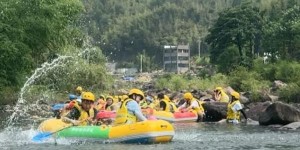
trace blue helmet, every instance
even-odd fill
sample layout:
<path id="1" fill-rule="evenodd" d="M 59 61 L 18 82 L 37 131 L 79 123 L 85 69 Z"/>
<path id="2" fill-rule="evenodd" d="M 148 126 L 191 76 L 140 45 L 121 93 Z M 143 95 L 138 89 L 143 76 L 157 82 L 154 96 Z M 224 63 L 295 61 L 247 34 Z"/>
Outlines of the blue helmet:
<path id="1" fill-rule="evenodd" d="M 73 94 L 69 94 L 69 100 L 77 99 L 77 96 Z"/>
<path id="2" fill-rule="evenodd" d="M 153 102 L 153 99 L 149 96 L 147 96 L 146 99 L 148 101 Z"/>

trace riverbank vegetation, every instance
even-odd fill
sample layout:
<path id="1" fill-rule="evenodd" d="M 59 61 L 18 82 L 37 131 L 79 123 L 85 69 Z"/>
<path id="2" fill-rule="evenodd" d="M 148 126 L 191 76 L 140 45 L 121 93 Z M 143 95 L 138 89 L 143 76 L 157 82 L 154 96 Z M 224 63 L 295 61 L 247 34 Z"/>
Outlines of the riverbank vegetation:
<path id="1" fill-rule="evenodd" d="M 157 88 L 167 87 L 173 90 L 206 89 L 211 89 L 217 86 L 230 86 L 239 91 L 250 91 L 254 93 L 269 88 L 274 80 L 281 80 L 288 85 L 279 91 L 280 99 L 290 102 L 300 102 L 300 82 L 299 78 L 300 68 L 300 3 L 296 0 L 210 0 L 192 0 L 188 2 L 163 0 L 131 0 L 127 1 L 111 0 L 104 1 L 94 0 L 59 0 L 55 1 L 49 0 L 42 1 L 38 0 L 5 0 L 0 2 L 0 69 L 0 104 L 5 104 L 13 102 L 17 99 L 20 89 L 28 78 L 33 74 L 35 69 L 41 67 L 44 62 L 51 62 L 64 54 L 72 57 L 61 64 L 61 68 L 55 69 L 57 73 L 51 73 L 51 70 L 33 83 L 38 92 L 48 89 L 52 90 L 54 95 L 63 91 L 71 92 L 78 84 L 90 90 L 98 91 L 111 89 L 112 80 L 111 76 L 107 75 L 104 63 L 108 60 L 116 62 L 121 66 L 139 67 L 137 61 L 140 56 L 144 57 L 144 71 L 150 72 L 162 68 L 162 45 L 190 44 L 192 57 L 198 55 L 198 46 L 201 39 L 201 58 L 196 57 L 192 62 L 199 66 L 192 69 L 194 75 L 189 74 L 181 75 L 165 75 L 155 80 Z"/>

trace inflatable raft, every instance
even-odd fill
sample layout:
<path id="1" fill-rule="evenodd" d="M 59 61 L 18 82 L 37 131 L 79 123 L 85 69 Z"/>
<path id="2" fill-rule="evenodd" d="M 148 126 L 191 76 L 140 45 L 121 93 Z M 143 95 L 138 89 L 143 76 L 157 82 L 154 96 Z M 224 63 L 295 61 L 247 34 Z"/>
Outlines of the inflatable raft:
<path id="1" fill-rule="evenodd" d="M 153 114 L 157 119 L 159 119 L 171 122 L 192 122 L 196 121 L 198 117 L 196 113 L 196 112 L 191 111 L 183 112 L 174 112 L 174 113 L 163 111 L 154 111 Z"/>
<path id="2" fill-rule="evenodd" d="M 145 144 L 170 142 L 175 134 L 173 126 L 169 123 L 165 121 L 161 120 L 152 120 L 134 123 L 135 124 L 129 124 L 117 126 L 105 126 L 107 125 L 100 126 L 72 126 L 69 124 L 64 123 L 61 119 L 49 119 L 43 122 L 42 122 L 38 129 L 42 132 L 48 132 L 52 133 L 57 132 L 51 136 L 55 136 L 57 138 L 66 138 L 82 140 L 87 140 L 109 142 L 136 143 L 141 143 Z"/>
<path id="3" fill-rule="evenodd" d="M 111 111 L 102 110 L 98 112 L 96 116 L 96 119 L 110 119 L 114 120 L 116 116 L 116 112 L 112 111 Z"/>

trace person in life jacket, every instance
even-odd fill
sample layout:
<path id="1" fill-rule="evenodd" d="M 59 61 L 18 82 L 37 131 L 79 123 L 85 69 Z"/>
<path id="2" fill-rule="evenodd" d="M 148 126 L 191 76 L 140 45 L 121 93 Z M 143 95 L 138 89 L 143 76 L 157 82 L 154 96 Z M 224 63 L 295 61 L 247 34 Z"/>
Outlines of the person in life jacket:
<path id="1" fill-rule="evenodd" d="M 70 94 L 69 95 L 69 101 L 68 99 L 65 103 L 61 103 L 55 104 L 51 107 L 51 109 L 54 113 L 53 117 L 54 117 L 58 119 L 62 118 L 60 117 L 62 116 L 66 113 L 65 112 L 70 104 L 73 100 L 77 99 L 76 95 Z"/>
<path id="2" fill-rule="evenodd" d="M 240 98 L 240 94 L 238 92 L 232 91 L 234 92 L 231 92 L 232 99 L 231 100 L 228 104 L 227 107 L 227 117 L 226 119 L 228 123 L 238 124 L 240 120 L 240 113 L 242 113 L 245 119 L 248 120 L 247 117 L 239 100 Z"/>
<path id="3" fill-rule="evenodd" d="M 77 86 L 75 89 L 75 94 L 73 94 L 77 96 L 77 99 L 78 103 L 81 103 L 81 96 L 83 93 L 83 88 L 81 86 Z"/>
<path id="4" fill-rule="evenodd" d="M 116 111 L 117 108 L 115 106 L 114 101 L 112 96 L 108 96 L 107 95 L 106 100 L 105 110 L 110 111 Z"/>
<path id="5" fill-rule="evenodd" d="M 165 95 L 165 99 L 168 101 L 169 101 L 170 108 L 170 112 L 172 112 L 173 113 L 178 111 L 178 109 L 175 103 L 176 102 L 173 102 L 174 99 L 171 100 L 167 95 Z"/>
<path id="6" fill-rule="evenodd" d="M 104 95 L 100 95 L 100 96 L 96 103 L 95 102 L 95 106 L 94 106 L 97 111 L 101 110 L 105 110 L 106 101 L 105 100 L 105 96 Z"/>
<path id="7" fill-rule="evenodd" d="M 147 108 L 154 109 L 155 108 L 155 104 L 152 102 L 154 101 L 152 97 L 148 95 L 146 98 L 146 100 Z"/>
<path id="8" fill-rule="evenodd" d="M 187 111 L 194 110 L 197 112 L 198 116 L 197 122 L 199 122 L 203 120 L 204 113 L 204 109 L 199 101 L 193 97 L 192 93 L 186 92 L 183 96 L 186 102 L 179 107 L 178 109 L 181 110 L 186 109 Z"/>
<path id="9" fill-rule="evenodd" d="M 128 99 L 128 95 L 121 95 L 123 96 L 119 96 L 119 102 L 115 104 L 114 104 L 117 112 L 118 108 L 119 109 L 123 101 L 126 101 L 124 100 Z"/>
<path id="10" fill-rule="evenodd" d="M 170 106 L 169 101 L 171 100 L 166 99 L 166 97 L 163 93 L 159 93 L 157 96 L 157 97 L 160 101 L 159 106 L 159 110 L 162 111 L 170 112 Z"/>
<path id="11" fill-rule="evenodd" d="M 74 125 L 88 125 L 89 122 L 92 122 L 95 117 L 96 111 L 93 107 L 93 104 L 95 100 L 95 97 L 93 93 L 89 92 L 84 92 L 82 95 L 82 100 L 81 104 L 77 103 L 75 103 L 73 108 L 70 112 L 69 114 L 62 118 L 63 121 L 68 123 L 72 123 Z"/>
<path id="12" fill-rule="evenodd" d="M 114 124 L 115 125 L 130 124 L 134 123 L 138 121 L 143 121 L 147 120 L 145 116 L 143 116 L 141 109 L 139 105 L 139 102 L 144 99 L 144 94 L 141 90 L 137 89 L 131 89 L 128 95 L 128 98 L 123 101 L 118 111 L 117 110 L 116 118 Z"/>
<path id="13" fill-rule="evenodd" d="M 223 87 L 217 87 L 214 91 L 213 99 L 216 101 L 223 102 L 224 102 L 228 103 L 229 101 L 229 97 L 224 91 L 222 88 Z"/>
<path id="14" fill-rule="evenodd" d="M 62 110 L 61 111 L 61 117 L 63 117 L 67 115 L 70 111 L 71 110 L 72 110 L 75 104 L 78 103 L 77 100 L 77 96 L 73 94 L 69 94 L 69 100 L 65 102 L 65 104 Z"/>

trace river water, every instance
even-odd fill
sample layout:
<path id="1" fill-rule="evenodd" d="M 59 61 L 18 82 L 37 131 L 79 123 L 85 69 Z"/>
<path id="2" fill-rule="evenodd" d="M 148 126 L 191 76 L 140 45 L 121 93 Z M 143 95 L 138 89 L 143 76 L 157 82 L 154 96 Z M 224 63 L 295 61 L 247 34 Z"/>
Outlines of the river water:
<path id="1" fill-rule="evenodd" d="M 210 150 L 217 149 L 260 149 L 264 150 L 281 149 L 300 149 L 300 136 L 299 131 L 286 131 L 275 129 L 268 127 L 249 125 L 236 125 L 224 124 L 202 123 L 174 123 L 175 131 L 175 135 L 172 142 L 164 144 L 154 144 L 150 145 L 130 144 L 110 143 L 92 142 L 77 142 L 66 140 L 57 140 L 57 145 L 53 144 L 55 143 L 53 139 L 48 140 L 44 143 L 34 143 L 30 140 L 38 132 L 33 129 L 28 128 L 26 129 L 22 128 L 10 130 L 6 130 L 2 129 L 0 132 L 0 149 L 15 150 L 38 150 L 42 149 L 57 150 L 67 149 L 74 150 L 90 150 L 105 149 L 112 150 L 131 149 L 156 150 L 161 149 L 165 150 L 176 149 L 185 149 L 189 150 L 194 149 L 206 149 Z"/>

